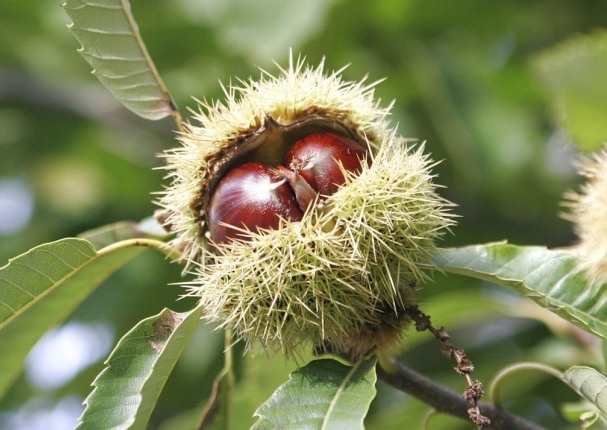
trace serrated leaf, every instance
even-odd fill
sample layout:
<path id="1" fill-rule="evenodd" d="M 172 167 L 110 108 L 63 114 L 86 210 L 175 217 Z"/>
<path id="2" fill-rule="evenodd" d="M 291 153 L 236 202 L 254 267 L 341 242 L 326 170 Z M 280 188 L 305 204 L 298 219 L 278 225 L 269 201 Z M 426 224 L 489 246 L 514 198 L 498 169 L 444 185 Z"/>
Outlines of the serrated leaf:
<path id="1" fill-rule="evenodd" d="M 7 265 L 0 269 L 0 343 L 1 347 L 0 362 L 0 396 L 7 390 L 20 373 L 26 356 L 37 341 L 48 329 L 60 322 L 102 282 L 111 274 L 141 252 L 143 248 L 125 248 L 102 254 L 97 253 L 89 242 L 82 239 L 69 238 L 39 246 L 9 261 Z"/>
<path id="2" fill-rule="evenodd" d="M 233 409 L 240 413 L 230 415 L 230 424 L 232 429 L 250 429 L 257 420 L 253 413 L 260 407 L 260 399 L 269 399 L 280 385 L 287 381 L 291 373 L 301 367 L 301 363 L 307 363 L 317 358 L 310 350 L 295 358 L 275 360 L 268 364 L 268 356 L 260 351 L 245 355 L 239 362 L 240 377 L 234 394 Z"/>
<path id="3" fill-rule="evenodd" d="M 177 110 L 149 55 L 141 36 L 136 22 L 131 12 L 129 0 L 67 0 L 62 6 L 73 22 L 69 27 L 82 46 L 80 52 L 86 60 L 93 68 L 93 72 L 119 102 L 130 110 L 146 119 L 157 120 L 173 114 Z"/>
<path id="4" fill-rule="evenodd" d="M 599 149 L 607 139 L 607 105 L 605 101 L 607 97 L 607 82 L 604 77 L 607 76 L 607 31 L 601 30 L 588 35 L 576 36 L 557 46 L 546 50 L 534 59 L 534 65 L 538 75 L 548 90 L 548 94 L 553 98 L 558 121 L 562 122 L 575 142 L 585 151 L 594 151 Z"/>
<path id="5" fill-rule="evenodd" d="M 576 257 L 567 251 L 559 250 L 551 250 L 537 246 L 516 246 L 502 242 L 456 248 L 442 249 L 434 256 L 434 263 L 444 272 L 460 274 L 497 283 L 529 298 L 542 306 L 591 333 L 607 339 L 607 285 L 591 288 L 582 274 L 575 272 Z"/>
<path id="6" fill-rule="evenodd" d="M 375 385 L 376 381 L 375 364 L 377 359 L 372 358 L 359 362 L 350 367 L 332 359 L 316 360 L 290 374 L 289 381 L 282 385 L 255 413 L 260 419 L 252 428 L 256 430 L 275 429 L 275 428 L 288 429 L 312 428 L 319 429 L 361 429 L 370 404 L 376 393 Z"/>
<path id="7" fill-rule="evenodd" d="M 578 366 L 568 369 L 564 374 L 564 380 L 583 397 L 594 405 L 600 414 L 603 421 L 607 420 L 607 378 L 596 370 L 592 368 L 583 366 Z"/>
<path id="8" fill-rule="evenodd" d="M 139 323 L 121 339 L 106 362 L 107 366 L 98 376 L 93 384 L 95 388 L 85 401 L 86 406 L 77 429 L 145 429 L 150 416 L 166 381 L 199 322 L 202 310 L 197 308 L 187 313 L 178 313 L 165 309 L 157 315 L 146 319 Z"/>

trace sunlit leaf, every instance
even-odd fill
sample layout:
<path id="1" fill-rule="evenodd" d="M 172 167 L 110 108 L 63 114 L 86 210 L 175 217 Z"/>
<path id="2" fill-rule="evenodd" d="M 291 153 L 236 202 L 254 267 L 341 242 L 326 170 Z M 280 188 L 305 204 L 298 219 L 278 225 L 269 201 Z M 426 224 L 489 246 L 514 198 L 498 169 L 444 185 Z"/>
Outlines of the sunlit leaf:
<path id="1" fill-rule="evenodd" d="M 127 108 L 146 119 L 157 120 L 176 113 L 176 109 L 165 86 L 150 57 L 140 34 L 128 0 L 68 0 L 62 5 L 73 22 L 69 27 L 82 46 L 80 52 L 93 68 L 93 72 L 115 97 Z"/>
<path id="2" fill-rule="evenodd" d="M 234 391 L 233 409 L 239 412 L 231 415 L 230 424 L 233 429 L 250 429 L 257 420 L 254 414 L 260 405 L 260 399 L 268 399 L 278 387 L 288 380 L 290 374 L 301 367 L 302 363 L 307 363 L 319 358 L 313 355 L 311 348 L 307 351 L 303 351 L 301 357 L 285 359 L 278 357 L 269 362 L 267 354 L 257 351 L 252 354 L 246 354 L 239 362 L 239 372 L 241 376 Z"/>
<path id="3" fill-rule="evenodd" d="M 607 377 L 591 367 L 577 366 L 569 369 L 564 373 L 564 380 L 582 396 L 596 407 L 603 421 L 607 420 Z"/>
<path id="4" fill-rule="evenodd" d="M 145 429 L 150 416 L 166 381 L 199 322 L 202 310 L 197 308 L 187 313 L 177 313 L 165 308 L 160 314 L 143 320 L 121 339 L 107 361 L 107 366 L 93 383 L 95 388 L 85 402 L 86 408 L 80 419 L 79 429 L 106 428 L 120 428 Z"/>
<path id="5" fill-rule="evenodd" d="M 252 428 L 256 430 L 281 428 L 286 429 L 314 428 L 325 429 L 361 429 L 370 404 L 376 393 L 375 385 L 376 379 L 375 366 L 376 360 L 372 358 L 359 362 L 351 367 L 330 359 L 316 360 L 290 374 L 289 380 L 275 391 L 275 393 L 254 413 L 260 419 Z"/>
<path id="6" fill-rule="evenodd" d="M 564 125 L 576 143 L 585 151 L 594 151 L 600 148 L 607 139 L 607 103 L 607 82 L 605 78 L 607 74 L 607 31 L 601 30 L 588 35 L 576 36 L 557 46 L 545 51 L 535 59 L 534 65 L 540 77 L 549 91 L 549 95 L 553 98 L 558 118 Z"/>
<path id="7" fill-rule="evenodd" d="M 9 261 L 7 265 L 0 269 L 0 342 L 2 352 L 0 356 L 0 395 L 4 393 L 21 372 L 26 355 L 42 335 L 49 329 L 61 321 L 101 283 L 111 274 L 141 252 L 145 248 L 129 247 L 100 254 L 96 252 L 90 243 L 81 239 L 69 238 L 39 246 Z"/>
<path id="8" fill-rule="evenodd" d="M 442 249 L 435 255 L 434 262 L 444 272 L 460 274 L 493 282 L 508 287 L 518 293 L 523 295 L 586 330 L 607 340 L 607 304 L 606 285 L 600 288 L 590 288 L 583 275 L 575 272 L 576 257 L 571 253 L 560 250 L 550 250 L 543 247 L 510 245 L 502 242 L 456 248 Z"/>

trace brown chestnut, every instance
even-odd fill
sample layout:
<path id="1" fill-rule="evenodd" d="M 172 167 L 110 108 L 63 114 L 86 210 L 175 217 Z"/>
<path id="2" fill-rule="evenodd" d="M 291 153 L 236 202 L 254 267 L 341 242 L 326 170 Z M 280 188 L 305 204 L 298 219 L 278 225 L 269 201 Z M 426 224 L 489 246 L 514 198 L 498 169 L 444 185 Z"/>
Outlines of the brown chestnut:
<path id="1" fill-rule="evenodd" d="M 224 178 L 217 185 L 210 201 L 207 219 L 209 233 L 212 240 L 216 243 L 225 243 L 235 238 L 246 239 L 246 234 L 238 228 L 254 231 L 261 229 L 277 229 L 281 218 L 293 221 L 300 221 L 303 214 L 297 203 L 292 189 L 287 182 L 284 175 L 276 170 L 257 162 L 247 162 L 230 170 Z"/>
<path id="2" fill-rule="evenodd" d="M 363 163 L 368 163 L 367 151 L 353 140 L 335 133 L 328 132 L 311 134 L 296 141 L 284 157 L 285 166 L 270 167 L 258 162 L 247 162 L 232 169 L 219 182 L 210 200 L 207 218 L 207 226 L 211 239 L 218 244 L 227 242 L 235 238 L 246 239 L 247 235 L 242 230 L 277 229 L 282 218 L 291 221 L 300 221 L 311 203 L 319 196 L 331 196 L 345 181 L 340 165 L 347 171 L 361 172 Z"/>
<path id="3" fill-rule="evenodd" d="M 331 196 L 346 181 L 338 163 L 342 165 L 346 171 L 359 173 L 362 169 L 362 163 L 368 163 L 366 149 L 359 145 L 351 139 L 335 133 L 327 132 L 311 134 L 295 142 L 284 158 L 284 163 L 288 168 L 297 173 L 310 184 L 314 190 L 324 196 Z"/>

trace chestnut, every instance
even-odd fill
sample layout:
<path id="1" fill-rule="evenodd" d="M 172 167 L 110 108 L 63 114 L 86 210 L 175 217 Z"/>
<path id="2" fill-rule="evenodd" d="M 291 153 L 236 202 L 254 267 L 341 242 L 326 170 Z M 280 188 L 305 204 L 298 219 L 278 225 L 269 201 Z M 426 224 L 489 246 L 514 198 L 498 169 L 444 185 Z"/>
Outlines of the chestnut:
<path id="1" fill-rule="evenodd" d="M 353 139 L 331 132 L 310 134 L 296 141 L 284 157 L 284 163 L 288 168 L 297 173 L 318 193 L 324 196 L 329 196 L 335 193 L 340 186 L 344 184 L 345 179 L 338 163 L 347 171 L 360 173 L 363 163 L 368 162 L 366 149 L 356 143 Z"/>
<path id="2" fill-rule="evenodd" d="M 282 173 L 276 170 L 257 162 L 247 162 L 232 169 L 221 180 L 216 187 L 210 201 L 207 217 L 207 227 L 211 238 L 216 244 L 226 243 L 235 238 L 246 239 L 246 234 L 241 229 L 256 231 L 260 229 L 277 229 L 282 218 L 293 221 L 300 221 L 303 214 L 296 201 L 294 193 Z"/>
<path id="3" fill-rule="evenodd" d="M 241 230 L 277 229 L 281 219 L 292 221 L 300 221 L 311 203 L 317 200 L 319 194 L 326 197 L 332 195 L 345 181 L 340 165 L 348 171 L 359 172 L 366 161 L 366 150 L 353 140 L 332 132 L 310 134 L 296 141 L 284 157 L 285 166 L 270 167 L 258 162 L 246 162 L 232 169 L 219 182 L 210 200 L 207 218 L 208 229 L 211 239 L 217 244 L 228 242 L 235 238 L 246 239 L 246 233 Z"/>

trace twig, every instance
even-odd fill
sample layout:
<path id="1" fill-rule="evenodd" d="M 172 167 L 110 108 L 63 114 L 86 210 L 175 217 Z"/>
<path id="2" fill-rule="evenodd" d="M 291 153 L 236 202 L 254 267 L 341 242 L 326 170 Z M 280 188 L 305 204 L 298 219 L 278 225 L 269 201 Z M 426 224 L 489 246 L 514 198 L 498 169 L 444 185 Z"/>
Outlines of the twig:
<path id="1" fill-rule="evenodd" d="M 476 425 L 478 430 L 486 429 L 490 424 L 490 419 L 482 414 L 479 408 L 478 403 L 484 394 L 484 388 L 481 382 L 470 377 L 474 367 L 462 348 L 454 347 L 449 341 L 450 337 L 443 327 L 437 329 L 432 326 L 429 316 L 420 311 L 417 306 L 406 307 L 405 311 L 415 323 L 417 331 L 430 331 L 443 345 L 443 354 L 450 358 L 454 358 L 457 364 L 455 370 L 466 378 L 468 385 L 462 396 L 469 406 L 467 410 L 469 419 Z"/>
<path id="2" fill-rule="evenodd" d="M 470 404 L 461 395 L 414 371 L 401 363 L 393 360 L 394 372 L 389 374 L 379 365 L 377 369 L 377 374 L 380 379 L 395 388 L 411 395 L 431 406 L 437 411 L 468 420 Z M 478 407 L 483 416 L 491 419 L 491 428 L 498 430 L 545 430 L 544 428 L 536 424 L 490 403 L 478 402 Z"/>

